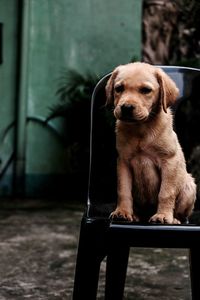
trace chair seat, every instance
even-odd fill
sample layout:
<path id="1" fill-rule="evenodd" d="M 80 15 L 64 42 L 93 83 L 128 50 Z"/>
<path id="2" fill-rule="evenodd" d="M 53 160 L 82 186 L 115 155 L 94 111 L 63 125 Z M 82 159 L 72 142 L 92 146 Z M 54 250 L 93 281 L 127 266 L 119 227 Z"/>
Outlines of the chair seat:
<path id="1" fill-rule="evenodd" d="M 148 247 L 157 248 L 161 247 L 170 248 L 189 248 L 197 245 L 197 242 L 200 238 L 200 227 L 195 224 L 166 225 L 154 224 L 145 224 L 122 222 L 114 222 L 116 221 L 110 223 L 109 229 L 110 235 L 113 241 L 117 240 L 123 243 L 128 243 L 130 247 Z"/>
<path id="2" fill-rule="evenodd" d="M 186 224 L 175 225 L 147 223 L 131 222 L 124 220 L 116 219 L 118 220 L 112 220 L 109 218 L 110 214 L 115 206 L 115 203 L 100 203 L 95 205 L 90 205 L 86 212 L 86 216 L 85 220 L 88 225 L 91 224 L 101 227 L 102 226 L 104 230 L 109 236 L 108 240 L 112 241 L 113 244 L 116 241 L 127 244 L 131 247 L 150 247 L 155 248 L 159 247 L 174 248 L 190 248 L 197 245 L 197 242 L 200 238 L 200 224 L 195 223 L 192 216 L 190 223 Z"/>

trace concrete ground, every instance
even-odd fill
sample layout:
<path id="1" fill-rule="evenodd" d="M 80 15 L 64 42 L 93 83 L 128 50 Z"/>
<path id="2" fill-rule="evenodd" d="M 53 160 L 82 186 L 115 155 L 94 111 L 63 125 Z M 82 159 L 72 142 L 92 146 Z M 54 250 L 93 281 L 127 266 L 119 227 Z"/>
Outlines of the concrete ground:
<path id="1" fill-rule="evenodd" d="M 82 214 L 82 207 L 79 205 L 67 205 L 61 206 L 48 204 L 45 202 L 37 201 L 30 204 L 18 202 L 1 205 L 0 214 L 0 300 L 21 300 L 25 299 L 38 300 L 68 300 L 72 299 L 72 294 L 76 255 L 80 222 Z M 191 299 L 190 283 L 188 259 L 188 250 L 174 249 L 131 249 L 124 299 L 134 300 L 153 300 L 157 299 L 162 300 L 187 300 Z M 103 294 L 105 267 L 105 260 L 101 268 L 100 282 L 99 286 L 98 299 L 103 299 Z"/>

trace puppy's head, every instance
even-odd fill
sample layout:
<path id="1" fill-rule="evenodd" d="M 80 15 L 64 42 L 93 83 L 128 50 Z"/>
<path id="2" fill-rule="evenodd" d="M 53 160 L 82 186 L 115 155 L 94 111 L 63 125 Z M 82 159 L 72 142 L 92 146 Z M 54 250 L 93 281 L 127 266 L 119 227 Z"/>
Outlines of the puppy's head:
<path id="1" fill-rule="evenodd" d="M 106 85 L 107 104 L 114 105 L 114 114 L 117 119 L 127 122 L 144 122 L 152 118 L 163 109 L 167 113 L 167 108 L 175 102 L 178 95 L 178 89 L 173 81 L 161 69 L 145 63 L 132 63 L 120 66 L 115 69 L 112 74 Z"/>

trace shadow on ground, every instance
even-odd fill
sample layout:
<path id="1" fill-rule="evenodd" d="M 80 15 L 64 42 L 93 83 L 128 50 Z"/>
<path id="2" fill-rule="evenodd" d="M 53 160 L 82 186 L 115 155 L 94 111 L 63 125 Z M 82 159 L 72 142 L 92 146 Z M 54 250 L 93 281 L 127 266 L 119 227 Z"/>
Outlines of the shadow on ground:
<path id="1" fill-rule="evenodd" d="M 0 215 L 0 300 L 21 300 L 25 299 L 38 300 L 72 300 L 73 281 L 80 222 L 83 209 L 80 205 L 65 205 L 61 207 L 39 201 L 28 203 L 18 201 L 8 205 L 4 204 L 1 208 Z M 191 299 L 188 259 L 188 250 L 173 249 L 139 249 L 131 249 L 124 299 L 134 300 L 153 300 L 157 299 L 162 300 L 187 300 Z M 101 268 L 100 281 L 98 295 L 98 299 L 103 299 L 103 295 L 105 268 L 105 260 Z"/>

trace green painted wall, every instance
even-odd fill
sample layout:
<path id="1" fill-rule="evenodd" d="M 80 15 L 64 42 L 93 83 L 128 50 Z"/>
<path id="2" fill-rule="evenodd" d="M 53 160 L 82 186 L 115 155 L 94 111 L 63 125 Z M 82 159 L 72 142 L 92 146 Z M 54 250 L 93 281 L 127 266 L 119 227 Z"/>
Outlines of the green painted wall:
<path id="1" fill-rule="evenodd" d="M 127 63 L 134 57 L 140 58 L 141 48 L 141 0 L 100 0 L 23 0 L 22 7 L 24 14 L 22 33 L 22 53 L 21 80 L 19 100 L 20 106 L 18 112 L 18 132 L 20 137 L 17 149 L 18 156 L 16 177 L 21 177 L 25 171 L 25 181 L 20 184 L 24 185 L 26 195 L 31 196 L 50 194 L 57 189 L 66 189 L 65 175 L 69 172 L 69 151 L 64 145 L 62 139 L 62 120 L 54 120 L 44 126 L 44 120 L 48 116 L 50 107 L 58 101 L 55 95 L 59 83 L 59 79 L 63 71 L 72 68 L 82 72 L 91 71 L 101 75 L 111 71 L 116 65 Z M 6 0 L 0 0 L 0 5 L 5 5 Z"/>
<path id="2" fill-rule="evenodd" d="M 58 85 L 58 80 L 62 71 L 70 68 L 74 68 L 83 72 L 90 70 L 101 75 L 111 71 L 116 65 L 129 62 L 134 55 L 140 58 L 141 46 L 141 0 L 124 1 L 116 0 L 87 0 L 83 1 L 73 0 L 30 0 L 29 39 L 30 43 L 29 50 L 28 87 L 28 106 L 27 113 L 29 117 L 45 118 L 49 112 L 49 107 L 57 102 L 55 95 Z M 37 192 L 37 185 L 38 175 L 50 175 L 54 178 L 56 173 L 58 175 L 65 173 L 67 168 L 68 152 L 63 147 L 62 143 L 59 143 L 55 134 L 41 126 L 40 122 L 34 121 L 29 121 L 27 129 L 26 170 L 27 183 L 26 189 L 28 194 L 33 194 L 31 182 L 36 182 L 35 187 Z"/>

